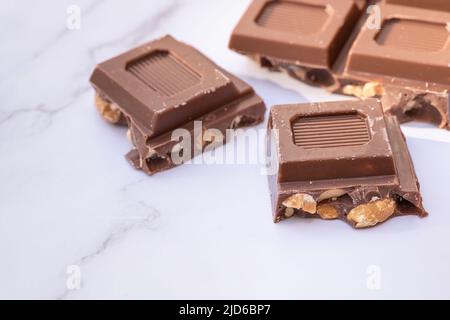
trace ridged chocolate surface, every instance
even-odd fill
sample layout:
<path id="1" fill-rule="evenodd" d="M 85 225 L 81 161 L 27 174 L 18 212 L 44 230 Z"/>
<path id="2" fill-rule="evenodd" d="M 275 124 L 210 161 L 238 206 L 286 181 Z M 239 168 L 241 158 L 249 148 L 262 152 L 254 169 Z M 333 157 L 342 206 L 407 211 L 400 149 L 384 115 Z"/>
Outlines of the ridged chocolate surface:
<path id="1" fill-rule="evenodd" d="M 327 21 L 328 17 L 325 6 L 310 5 L 308 4 L 283 1 L 271 2 L 267 3 L 257 21 L 258 24 L 269 29 L 287 32 L 297 32 L 303 34 L 312 34 L 319 31 Z M 303 17 L 300 20 L 299 17 Z"/>
<path id="2" fill-rule="evenodd" d="M 370 133 L 365 119 L 357 114 L 348 114 L 340 115 L 336 115 L 305 117 L 299 118 L 292 123 L 293 136 L 295 144 L 306 149 L 339 147 L 348 146 L 355 146 L 362 145 L 370 141 Z"/>
<path id="3" fill-rule="evenodd" d="M 201 78 L 199 74 L 173 56 L 168 52 L 158 51 L 133 61 L 127 65 L 127 70 L 138 78 L 150 88 L 162 96 L 171 96 L 184 91 L 198 84 Z"/>

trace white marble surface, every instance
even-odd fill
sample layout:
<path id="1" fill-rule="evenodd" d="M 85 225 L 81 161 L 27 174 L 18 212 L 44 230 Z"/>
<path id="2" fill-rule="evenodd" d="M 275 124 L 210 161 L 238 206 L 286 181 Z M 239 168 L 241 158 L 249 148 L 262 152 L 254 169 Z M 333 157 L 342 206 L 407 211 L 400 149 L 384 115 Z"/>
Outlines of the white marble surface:
<path id="1" fill-rule="evenodd" d="M 228 50 L 227 43 L 230 32 L 249 2 L 239 0 L 119 1 L 53 1 L 49 0 L 36 2 L 5 0 L 0 7 L 0 100 L 0 298 L 365 298 L 450 298 L 450 209 L 447 203 L 450 186 L 450 133 L 416 124 L 404 126 L 430 216 L 424 220 L 414 217 L 398 218 L 372 230 L 355 231 L 342 222 L 329 222 L 295 219 L 276 225 L 272 224 L 267 183 L 258 166 L 184 166 L 150 178 L 132 169 L 122 157 L 129 148 L 124 129 L 110 126 L 99 118 L 93 106 L 93 91 L 88 84 L 88 78 L 96 63 L 144 42 L 168 33 L 199 48 L 218 63 L 251 83 L 269 106 L 277 103 L 343 99 L 299 83 L 284 76 L 263 71 L 247 59 Z M 66 8 L 72 3 L 82 8 L 81 30 L 67 30 L 66 25 Z M 66 268 L 77 265 L 81 274 L 81 287 L 76 291 L 66 283 L 78 274 Z"/>

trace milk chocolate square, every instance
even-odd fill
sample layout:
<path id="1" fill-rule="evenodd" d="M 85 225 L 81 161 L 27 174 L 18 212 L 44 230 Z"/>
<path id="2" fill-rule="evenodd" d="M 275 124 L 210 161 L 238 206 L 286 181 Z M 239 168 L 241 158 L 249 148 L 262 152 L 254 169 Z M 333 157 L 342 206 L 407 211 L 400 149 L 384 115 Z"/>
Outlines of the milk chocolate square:
<path id="1" fill-rule="evenodd" d="M 352 0 L 329 1 L 325 0 L 291 0 L 287 1 L 255 0 L 248 9 L 233 32 L 229 45 L 231 49 L 241 52 L 250 54 L 256 52 L 262 57 L 269 57 L 284 60 L 300 61 L 308 65 L 326 67 L 330 67 L 346 40 L 346 36 L 356 22 L 360 7 Z"/>
<path id="2" fill-rule="evenodd" d="M 192 150 L 176 149 L 179 154 L 183 153 L 187 159 L 204 150 L 205 144 L 202 137 L 194 137 L 194 121 L 201 122 L 202 132 L 211 129 L 218 129 L 225 137 L 226 129 L 241 127 L 257 124 L 263 120 L 265 111 L 264 103 L 249 85 L 221 68 L 206 57 L 196 49 L 169 36 L 165 36 L 124 53 L 98 65 L 91 76 L 91 82 L 97 92 L 96 105 L 103 117 L 110 122 L 129 126 L 129 138 L 133 144 L 132 150 L 127 154 L 127 158 L 133 166 L 150 174 L 169 169 L 179 164 L 171 158 L 173 148 L 180 147 L 172 138 L 172 132 L 177 129 L 183 129 L 190 133 L 192 149 L 195 145 L 198 150 Z"/>
<path id="3" fill-rule="evenodd" d="M 303 217 L 313 217 L 325 219 L 342 219 L 357 228 L 372 227 L 394 216 L 409 214 L 425 216 L 418 183 L 411 158 L 397 120 L 392 116 L 383 114 L 380 102 L 372 98 L 365 101 L 349 101 L 275 106 L 271 110 L 268 128 L 269 132 L 268 155 L 271 159 L 271 173 L 269 180 L 272 197 L 274 222 L 278 222 L 295 215 Z"/>
<path id="4" fill-rule="evenodd" d="M 370 73 L 374 75 L 385 76 L 414 80 L 419 78 L 424 82 L 440 84 L 450 86 L 450 12 L 427 10 L 410 6 L 401 6 L 382 3 L 380 7 L 382 18 L 380 29 L 373 28 L 370 24 L 364 24 L 350 51 L 347 72 L 351 74 L 360 73 L 365 74 Z"/>
<path id="5" fill-rule="evenodd" d="M 91 78 L 93 85 L 109 99 L 118 105 L 145 130 L 148 137 L 153 137 L 181 125 L 238 97 L 240 93 L 229 78 L 213 63 L 197 53 L 195 49 L 179 42 L 168 36 L 132 50 L 111 59 L 98 65 Z"/>

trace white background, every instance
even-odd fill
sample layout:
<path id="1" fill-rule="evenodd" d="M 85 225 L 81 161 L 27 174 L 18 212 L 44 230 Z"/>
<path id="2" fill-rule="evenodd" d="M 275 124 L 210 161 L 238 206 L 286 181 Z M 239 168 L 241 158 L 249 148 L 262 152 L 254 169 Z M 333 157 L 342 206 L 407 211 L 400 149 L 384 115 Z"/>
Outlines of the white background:
<path id="1" fill-rule="evenodd" d="M 450 178 L 450 133 L 418 124 L 403 126 L 422 187 L 425 205 L 430 214 L 428 218 L 407 217 L 394 219 L 374 229 L 355 231 L 343 222 L 294 219 L 276 225 L 272 224 L 268 185 L 258 166 L 185 166 L 151 177 L 132 169 L 122 157 L 131 148 L 125 136 L 126 129 L 107 125 L 96 113 L 88 80 L 95 64 L 140 44 L 168 33 L 197 47 L 220 65 L 249 82 L 270 106 L 275 104 L 342 99 L 290 79 L 286 76 L 262 70 L 249 60 L 227 49 L 229 35 L 249 2 L 240 0 L 138 1 L 20 1 L 6 0 L 0 8 L 0 198 L 0 298 L 286 298 L 450 298 L 450 214 L 448 205 Z M 66 9 L 69 4 L 78 4 L 82 10 L 81 30 L 66 29 Z M 77 274 L 66 274 L 69 265 L 77 265 L 81 273 L 80 290 L 70 290 L 65 283 Z"/>

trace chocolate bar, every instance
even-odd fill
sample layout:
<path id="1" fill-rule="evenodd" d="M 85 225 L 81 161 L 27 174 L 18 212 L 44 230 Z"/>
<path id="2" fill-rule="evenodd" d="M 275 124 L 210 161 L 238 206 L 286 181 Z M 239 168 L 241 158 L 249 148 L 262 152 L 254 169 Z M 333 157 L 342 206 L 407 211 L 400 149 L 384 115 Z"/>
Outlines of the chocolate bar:
<path id="1" fill-rule="evenodd" d="M 387 3 L 402 5 L 406 5 L 427 9 L 439 10 L 446 11 L 450 11 L 450 2 L 447 0 L 386 0 Z"/>
<path id="2" fill-rule="evenodd" d="M 292 0 L 286 1 L 254 0 L 231 35 L 229 47 L 256 60 L 261 66 L 274 71 L 284 71 L 293 77 L 311 85 L 323 87 L 332 92 L 355 96 L 359 98 L 381 98 L 385 112 L 395 115 L 401 123 L 415 120 L 427 122 L 449 129 L 450 47 L 450 0 L 385 0 L 369 1 L 347 0 Z"/>
<path id="3" fill-rule="evenodd" d="M 130 139 L 134 148 L 125 156 L 133 166 L 150 174 L 169 169 L 179 164 L 172 159 L 172 151 L 185 156 L 188 160 L 198 153 L 198 149 L 202 152 L 208 143 L 202 136 L 194 137 L 194 121 L 202 121 L 201 135 L 209 129 L 217 129 L 225 136 L 226 129 L 255 125 L 263 121 L 265 110 L 264 103 L 251 87 L 215 64 L 194 48 L 178 41 L 170 35 L 143 45 L 100 64 L 95 69 L 90 80 L 97 93 L 95 105 L 105 120 L 115 124 L 128 125 Z M 176 129 L 184 129 L 190 133 L 192 150 L 182 150 L 179 141 L 172 139 L 172 132 Z"/>
<path id="4" fill-rule="evenodd" d="M 372 227 L 396 216 L 409 215 L 426 216 L 413 164 L 398 122 L 395 116 L 384 114 L 380 102 L 376 99 L 368 99 L 364 101 L 353 101 L 284 105 L 276 106 L 271 109 L 268 127 L 268 144 L 267 153 L 274 174 L 269 176 L 274 221 L 278 222 L 293 216 L 320 218 L 327 220 L 342 219 L 356 228 Z"/>

